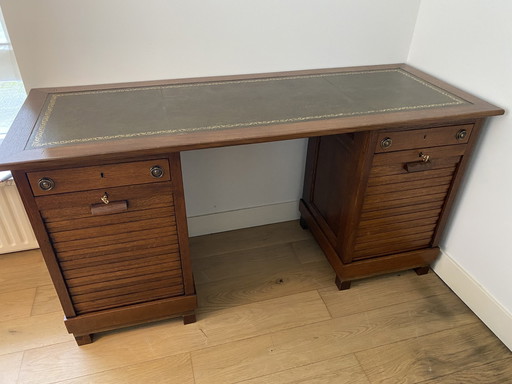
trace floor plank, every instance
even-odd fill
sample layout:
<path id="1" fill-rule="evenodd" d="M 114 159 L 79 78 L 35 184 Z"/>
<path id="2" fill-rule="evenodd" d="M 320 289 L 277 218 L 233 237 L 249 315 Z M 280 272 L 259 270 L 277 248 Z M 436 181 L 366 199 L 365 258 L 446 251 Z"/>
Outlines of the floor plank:
<path id="1" fill-rule="evenodd" d="M 184 325 L 180 318 L 109 332 L 98 335 L 93 343 L 79 347 L 72 341 L 26 351 L 21 368 L 18 384 L 44 384 L 67 380 L 142 363 L 161 358 L 186 353 L 192 350 L 207 346 L 207 339 L 198 326 L 194 324 Z"/>
<path id="2" fill-rule="evenodd" d="M 310 232 L 301 229 L 297 221 L 286 222 L 243 229 L 202 236 L 194 237 L 190 239 L 191 254 L 193 259 L 201 258 L 254 248 L 265 247 L 277 244 L 288 243 L 308 239 L 312 239 Z"/>
<path id="3" fill-rule="evenodd" d="M 323 252 L 319 246 L 313 238 L 308 238 L 308 239 L 297 241 L 291 243 L 293 249 L 297 256 L 297 257 L 301 264 L 305 264 L 313 262 L 326 262 L 326 258 Z"/>
<path id="4" fill-rule="evenodd" d="M 500 341 L 493 337 L 489 330 L 482 323 L 476 322 L 471 324 L 423 336 L 355 353 L 358 359 L 372 383 L 416 383 L 431 379 L 437 378 L 454 373 L 460 370 L 461 365 L 470 369 L 510 357 L 510 353 Z"/>
<path id="5" fill-rule="evenodd" d="M 31 313 L 32 316 L 38 315 L 45 314 L 53 312 L 61 312 L 62 314 L 62 309 L 56 293 L 55 289 L 52 284 L 47 285 L 43 285 L 37 287 Z"/>
<path id="6" fill-rule="evenodd" d="M 36 288 L 30 288 L 28 289 L 20 290 L 4 293 L 0 293 L 0 322 L 30 316 L 34 299 L 36 292 Z"/>
<path id="7" fill-rule="evenodd" d="M 282 384 L 337 384 L 341 383 L 346 384 L 368 384 L 370 383 L 360 365 L 354 355 L 352 354 L 310 364 L 264 376 L 251 379 L 240 382 L 240 384 L 273 384 L 277 383 Z"/>
<path id="8" fill-rule="evenodd" d="M 480 321 L 467 307 L 459 298 L 451 293 L 440 295 L 427 297 L 422 300 L 416 300 L 376 309 L 364 313 L 366 316 L 371 327 L 375 331 L 371 337 L 372 342 L 376 345 L 383 345 L 406 339 L 425 335 L 443 330 L 455 329 L 461 326 L 474 323 L 479 323 Z"/>
<path id="9" fill-rule="evenodd" d="M 0 291 L 2 293 L 33 288 L 51 283 L 50 277 L 41 254 L 39 250 L 32 250 L 30 251 L 13 253 L 0 255 Z"/>
<path id="10" fill-rule="evenodd" d="M 423 382 L 421 383 L 430 384 L 458 384 L 462 383 L 467 384 L 485 384 L 508 383 L 512 382 L 512 357 L 508 356 L 507 358 L 480 365 L 478 365 L 468 369 L 465 368 L 454 373 Z"/>
<path id="11" fill-rule="evenodd" d="M 267 334 L 262 336 L 238 341 L 192 352 L 192 360 L 196 384 L 213 384 L 222 383 L 226 384 L 233 383 L 273 373 L 300 365 L 298 364 L 293 365 L 286 359 L 281 358 L 276 352 L 271 335 Z"/>
<path id="12" fill-rule="evenodd" d="M 272 246 L 263 247 L 231 252 L 213 257 L 196 260 L 192 260 L 192 264 L 194 271 L 194 278 L 197 284 L 219 281 L 227 278 L 231 279 L 242 278 L 250 276 L 263 270 L 268 270 L 270 265 L 274 271 L 285 271 L 292 265 L 298 265 L 299 263 L 293 249 L 290 244 L 280 244 Z"/>
<path id="13" fill-rule="evenodd" d="M 0 355 L 0 384 L 12 384 L 17 382 L 18 377 L 23 355 L 22 351 L 17 353 L 4 355 Z"/>
<path id="14" fill-rule="evenodd" d="M 194 384 L 193 372 L 189 354 L 182 354 L 149 361 L 85 376 L 59 382 L 55 384 L 135 384 L 148 383 L 169 384 L 173 383 L 186 384 Z"/>
<path id="15" fill-rule="evenodd" d="M 269 267 L 255 271 L 251 274 L 240 278 L 231 278 L 227 271 L 226 278 L 218 281 L 196 285 L 199 305 L 198 313 L 209 312 L 225 308 L 229 308 L 254 302 L 262 301 L 317 289 L 333 286 L 334 274 L 327 262 L 324 260 L 310 265 L 298 264 L 291 264 L 285 269 L 273 268 L 275 263 L 266 263 Z"/>
<path id="16" fill-rule="evenodd" d="M 326 320 L 331 318 L 324 304 L 317 291 L 301 293 L 226 309 L 211 313 L 202 313 L 198 318 L 197 324 L 206 336 L 210 345 L 214 345 L 256 336 L 289 328 L 297 327 Z"/>
<path id="17" fill-rule="evenodd" d="M 33 316 L 0 322 L 0 355 L 22 351 L 69 341 L 74 339 L 67 331 L 63 322 L 63 315 L 58 312 L 48 314 Z"/>
<path id="18" fill-rule="evenodd" d="M 348 290 L 339 291 L 336 286 L 331 285 L 319 291 L 330 312 L 333 317 L 338 317 L 367 311 L 392 305 L 414 300 L 422 300 L 429 297 L 441 294 L 451 293 L 451 290 L 432 272 L 422 276 L 418 276 L 414 271 L 405 271 L 403 272 L 359 280 L 352 282 L 352 288 Z"/>

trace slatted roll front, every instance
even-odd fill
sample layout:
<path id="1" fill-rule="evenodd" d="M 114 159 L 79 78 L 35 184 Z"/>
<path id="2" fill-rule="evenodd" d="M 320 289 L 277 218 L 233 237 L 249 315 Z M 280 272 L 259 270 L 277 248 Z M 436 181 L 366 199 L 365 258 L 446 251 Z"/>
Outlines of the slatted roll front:
<path id="1" fill-rule="evenodd" d="M 184 291 L 172 185 L 170 181 L 156 179 L 151 183 L 114 187 L 36 197 L 36 201 L 50 238 L 67 285 L 76 313 L 82 314 L 154 300 L 182 295 Z M 110 204 L 126 201 L 126 209 L 114 213 L 97 215 L 91 214 L 91 207 L 97 204 L 102 205 L 101 197 L 106 193 Z"/>
<path id="2" fill-rule="evenodd" d="M 379 146 L 374 155 L 355 241 L 353 256 L 353 260 L 357 260 L 423 248 L 431 246 L 434 233 L 459 163 L 465 150 L 468 134 L 457 145 L 445 145 L 457 141 L 455 136 L 463 129 L 470 130 L 468 126 L 458 126 L 444 132 L 446 140 L 440 135 L 439 129 L 434 129 L 435 142 L 429 141 L 429 132 L 422 131 L 421 136 L 417 141 L 417 148 L 404 150 L 392 150 L 403 149 L 400 144 L 386 152 Z M 400 136 L 418 136 L 417 130 L 408 132 L 400 132 Z M 418 171 L 412 171 L 413 167 L 408 168 L 408 164 L 424 166 Z M 430 147 L 421 147 L 422 139 L 426 144 L 437 145 Z M 428 155 L 428 161 L 422 161 L 421 155 Z M 381 137 L 379 141 L 383 140 L 388 137 Z"/>

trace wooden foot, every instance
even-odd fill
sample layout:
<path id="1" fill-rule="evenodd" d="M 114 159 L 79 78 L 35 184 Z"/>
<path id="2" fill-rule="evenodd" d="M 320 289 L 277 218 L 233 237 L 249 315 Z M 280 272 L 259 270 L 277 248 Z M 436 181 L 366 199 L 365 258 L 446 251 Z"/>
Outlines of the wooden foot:
<path id="1" fill-rule="evenodd" d="M 75 336 L 75 339 L 78 346 L 80 346 L 92 343 L 92 334 L 88 334 L 88 335 Z"/>
<path id="2" fill-rule="evenodd" d="M 191 313 L 193 314 L 184 315 L 183 317 L 183 321 L 184 325 L 185 325 L 196 322 L 196 317 L 195 313 Z"/>
<path id="3" fill-rule="evenodd" d="M 303 217 L 300 217 L 299 222 L 300 225 L 302 229 L 306 230 L 310 228 L 309 227 L 306 221 Z"/>
<path id="4" fill-rule="evenodd" d="M 339 290 L 348 290 L 350 287 L 351 283 L 350 279 L 349 281 L 343 281 L 337 276 L 336 275 L 335 283 L 337 286 Z"/>
<path id="5" fill-rule="evenodd" d="M 426 265 L 428 266 L 420 267 L 414 269 L 417 275 L 424 275 L 428 273 L 430 268 L 430 266 Z"/>

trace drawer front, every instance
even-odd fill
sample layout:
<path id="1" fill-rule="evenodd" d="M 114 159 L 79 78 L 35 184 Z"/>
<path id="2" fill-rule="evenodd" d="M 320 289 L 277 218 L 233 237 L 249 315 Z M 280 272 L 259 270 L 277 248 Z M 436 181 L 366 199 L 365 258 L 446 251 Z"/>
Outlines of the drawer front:
<path id="1" fill-rule="evenodd" d="M 458 166 L 465 149 L 465 145 L 421 148 L 414 150 L 375 154 L 364 199 L 353 252 L 353 260 L 357 260 L 429 247 Z M 425 163 L 419 154 L 428 154 L 429 159 L 426 167 L 407 167 L 411 164 Z"/>
<path id="2" fill-rule="evenodd" d="M 47 222 L 59 221 L 67 218 L 73 221 L 79 218 L 95 216 L 91 213 L 92 206 L 99 204 L 103 204 L 102 198 L 107 194 L 109 201 L 113 203 L 120 201 L 127 201 L 127 211 L 130 212 L 162 207 L 173 205 L 173 197 L 171 184 L 167 183 L 160 183 L 122 187 L 110 188 L 88 191 L 70 193 L 59 195 L 35 197 L 36 204 L 44 220 Z M 107 215 L 105 217 L 115 217 Z"/>
<path id="3" fill-rule="evenodd" d="M 466 125 L 462 125 L 433 128 L 427 128 L 415 130 L 403 131 L 383 132 L 379 134 L 375 151 L 377 153 L 397 151 L 416 148 L 463 144 L 467 143 L 470 137 L 473 125 L 470 124 Z"/>
<path id="4" fill-rule="evenodd" d="M 176 223 L 173 191 L 169 182 L 161 183 L 111 188 L 58 195 L 37 197 L 36 201 L 54 249 L 68 288 L 76 313 L 82 314 L 159 299 L 183 295 L 184 291 L 178 232 Z M 118 201 L 126 201 L 126 209 L 120 212 L 97 215 L 91 212 L 91 207 L 98 203 L 103 204 L 99 199 L 105 191 L 112 199 L 111 205 Z"/>
<path id="5" fill-rule="evenodd" d="M 161 181 L 167 181 L 171 179 L 168 160 L 166 159 L 160 159 L 156 160 L 141 161 L 95 166 L 43 171 L 31 172 L 27 174 L 34 196 L 40 196 L 71 192 L 106 188 L 111 187 L 133 185 L 151 183 Z"/>

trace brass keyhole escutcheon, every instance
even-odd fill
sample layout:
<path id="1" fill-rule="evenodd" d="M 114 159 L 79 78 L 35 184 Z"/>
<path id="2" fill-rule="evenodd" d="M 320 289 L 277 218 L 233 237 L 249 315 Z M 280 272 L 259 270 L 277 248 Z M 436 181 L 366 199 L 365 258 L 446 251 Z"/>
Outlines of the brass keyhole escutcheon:
<path id="1" fill-rule="evenodd" d="M 107 192 L 105 192 L 103 196 L 100 198 L 101 200 L 104 204 L 108 204 L 110 203 Z"/>

